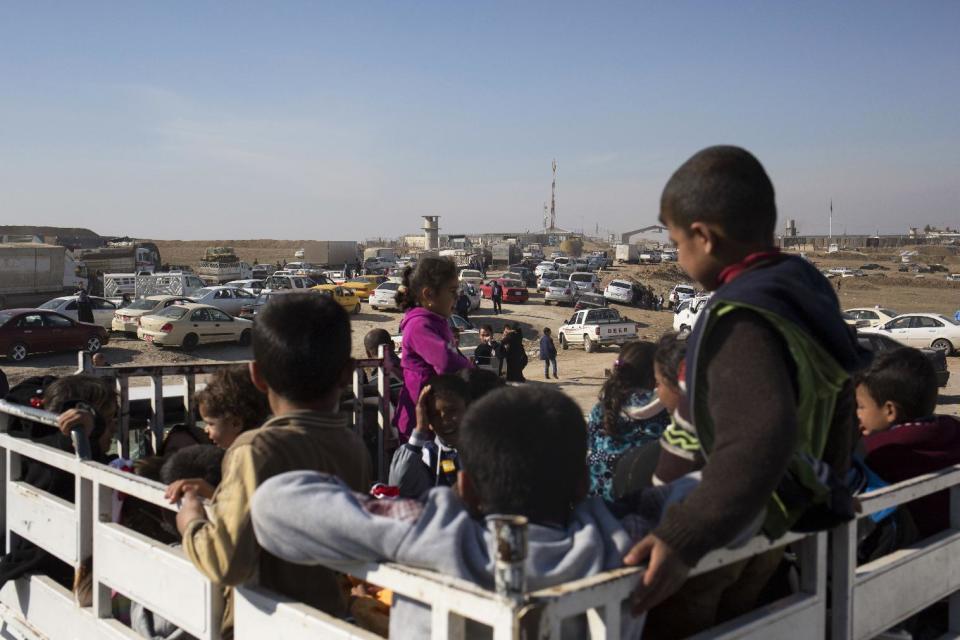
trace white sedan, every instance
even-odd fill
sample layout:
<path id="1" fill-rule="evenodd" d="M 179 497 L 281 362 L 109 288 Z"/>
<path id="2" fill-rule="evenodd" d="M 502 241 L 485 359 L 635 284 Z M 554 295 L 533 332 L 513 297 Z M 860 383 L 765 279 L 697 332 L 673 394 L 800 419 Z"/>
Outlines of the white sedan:
<path id="1" fill-rule="evenodd" d="M 228 286 L 212 286 L 199 289 L 190 297 L 194 302 L 213 306 L 233 316 L 239 316 L 243 306 L 252 304 L 256 299 L 255 295 L 244 289 Z"/>
<path id="2" fill-rule="evenodd" d="M 483 284 L 483 274 L 478 270 L 464 269 L 459 272 L 459 276 L 458 278 L 461 283 L 465 283 L 472 284 L 476 286 Z"/>
<path id="3" fill-rule="evenodd" d="M 169 306 L 153 315 L 145 315 L 140 318 L 137 332 L 138 338 L 158 346 L 179 346 L 189 350 L 200 344 L 219 342 L 238 342 L 244 346 L 249 345 L 252 337 L 253 321 L 232 317 L 215 307 L 192 303 Z"/>
<path id="4" fill-rule="evenodd" d="M 858 321 L 866 321 L 868 327 L 876 327 L 885 324 L 899 315 L 896 311 L 877 306 L 873 308 L 856 308 L 845 310 L 844 313 L 848 314 Z"/>
<path id="5" fill-rule="evenodd" d="M 110 331 L 115 313 L 118 308 L 116 304 L 104 298 L 93 296 L 89 296 L 95 323 Z M 55 311 L 69 317 L 75 321 L 79 321 L 78 314 L 77 295 L 54 298 L 41 305 L 40 309 Z"/>
<path id="6" fill-rule="evenodd" d="M 907 346 L 922 348 L 934 348 L 942 351 L 947 355 L 951 355 L 960 344 L 960 324 L 954 319 L 943 315 L 924 313 L 913 313 L 900 315 L 884 324 L 877 327 L 866 329 L 860 329 L 861 333 L 882 333 Z"/>
<path id="7" fill-rule="evenodd" d="M 368 302 L 373 310 L 400 310 L 396 300 L 397 289 L 402 285 L 398 282 L 389 280 L 380 284 L 373 292 L 370 297 Z"/>

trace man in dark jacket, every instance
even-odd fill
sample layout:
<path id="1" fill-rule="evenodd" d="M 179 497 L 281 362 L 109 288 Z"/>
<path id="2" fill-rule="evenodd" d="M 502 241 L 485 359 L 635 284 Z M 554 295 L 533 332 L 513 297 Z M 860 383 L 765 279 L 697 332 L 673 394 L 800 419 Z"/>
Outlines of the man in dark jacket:
<path id="1" fill-rule="evenodd" d="M 502 300 L 503 290 L 498 280 L 494 280 L 491 284 L 491 298 L 493 303 L 494 313 L 498 315 L 502 312 Z"/>
<path id="2" fill-rule="evenodd" d="M 81 288 L 78 292 L 77 297 L 78 320 L 81 322 L 90 323 L 94 323 L 94 318 L 91 301 L 85 289 Z"/>
<path id="3" fill-rule="evenodd" d="M 552 363 L 554 378 L 558 380 L 557 363 L 557 352 L 556 347 L 551 336 L 551 330 L 548 326 L 543 329 L 543 334 L 540 340 L 539 351 L 539 359 L 544 362 L 544 374 L 546 379 L 549 379 L 549 368 Z"/>
<path id="4" fill-rule="evenodd" d="M 507 371 L 506 380 L 509 382 L 525 382 L 526 380 L 522 373 L 527 363 L 528 359 L 523 346 L 522 330 L 519 324 L 515 324 L 504 327 L 504 333 L 503 344 L 507 366 Z"/>

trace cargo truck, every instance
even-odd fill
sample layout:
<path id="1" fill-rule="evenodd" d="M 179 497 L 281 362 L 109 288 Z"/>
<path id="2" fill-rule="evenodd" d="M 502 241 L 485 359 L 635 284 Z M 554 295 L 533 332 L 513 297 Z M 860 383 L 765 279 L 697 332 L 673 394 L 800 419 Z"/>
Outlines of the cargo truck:
<path id="1" fill-rule="evenodd" d="M 511 243 L 498 243 L 493 245 L 492 250 L 492 265 L 498 265 L 507 266 L 519 262 L 522 258 L 522 253 L 518 245 Z"/>
<path id="2" fill-rule="evenodd" d="M 95 249 L 82 251 L 79 256 L 91 274 L 104 273 L 136 273 L 153 272 L 159 270 L 161 262 L 159 250 L 155 244 L 126 239 L 107 241 L 106 246 Z"/>
<path id="3" fill-rule="evenodd" d="M 32 243 L 0 244 L 0 308 L 31 307 L 39 305 L 51 298 L 63 295 L 65 291 L 73 293 L 79 283 L 74 260 L 66 257 L 66 250 L 63 246 Z"/>
<path id="4" fill-rule="evenodd" d="M 639 249 L 637 245 L 625 244 L 618 244 L 616 247 L 616 255 L 615 253 L 616 262 L 620 264 L 627 263 L 634 264 L 639 262 Z"/>
<path id="5" fill-rule="evenodd" d="M 306 241 L 295 254 L 296 260 L 313 265 L 323 267 L 341 267 L 345 264 L 355 266 L 358 262 L 358 250 L 357 243 L 353 241 Z"/>

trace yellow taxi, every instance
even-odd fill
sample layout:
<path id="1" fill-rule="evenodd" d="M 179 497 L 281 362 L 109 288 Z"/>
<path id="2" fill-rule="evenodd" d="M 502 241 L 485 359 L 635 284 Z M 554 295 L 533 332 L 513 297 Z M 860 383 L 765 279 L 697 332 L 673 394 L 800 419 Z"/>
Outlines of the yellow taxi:
<path id="1" fill-rule="evenodd" d="M 337 285 L 323 284 L 312 287 L 311 290 L 319 292 L 320 294 L 329 296 L 350 313 L 357 314 L 360 312 L 361 304 L 360 299 L 353 290 L 342 285 Z"/>
<path id="2" fill-rule="evenodd" d="M 373 292 L 377 287 L 388 279 L 385 275 L 360 275 L 352 278 L 344 283 L 343 286 L 352 290 L 363 301 L 368 301 Z"/>

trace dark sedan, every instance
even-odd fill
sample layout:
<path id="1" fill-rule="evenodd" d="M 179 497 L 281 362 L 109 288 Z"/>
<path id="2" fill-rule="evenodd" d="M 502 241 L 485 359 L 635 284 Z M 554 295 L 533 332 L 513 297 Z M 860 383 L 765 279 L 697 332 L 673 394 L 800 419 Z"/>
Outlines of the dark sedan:
<path id="1" fill-rule="evenodd" d="M 28 356 L 34 353 L 84 350 L 95 353 L 108 343 L 108 333 L 104 328 L 98 325 L 75 321 L 60 313 L 36 309 L 10 309 L 0 311 L 0 353 L 6 354 L 9 359 L 18 362 L 25 360 Z"/>
<path id="2" fill-rule="evenodd" d="M 885 335 L 870 333 L 858 333 L 858 340 L 861 346 L 875 353 L 904 348 L 904 345 Z M 938 387 L 946 387 L 950 374 L 947 365 L 945 351 L 931 348 L 923 348 L 919 350 L 931 361 L 935 369 Z"/>

